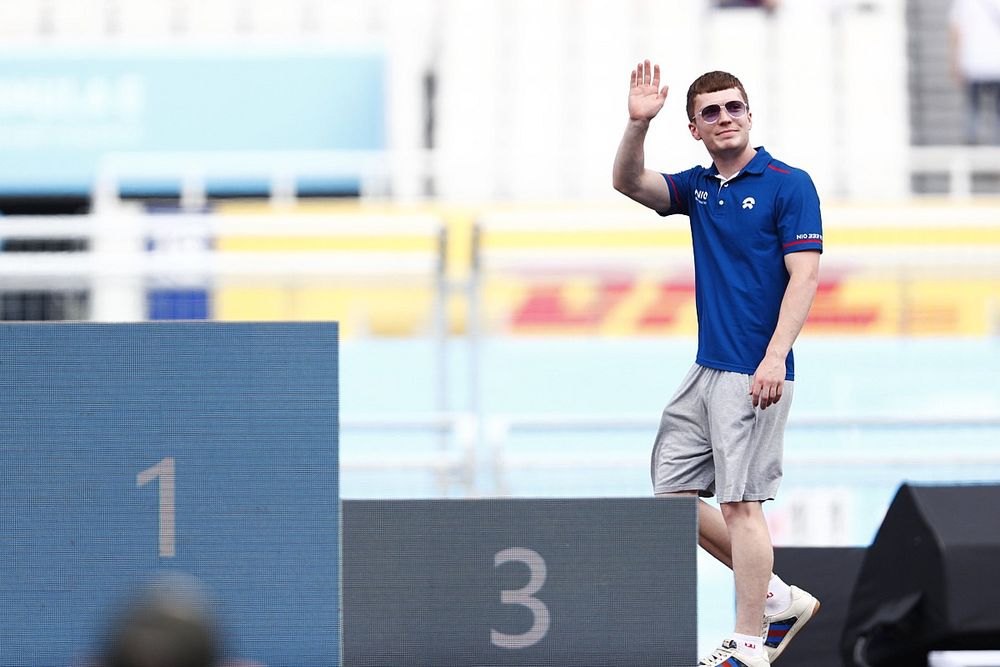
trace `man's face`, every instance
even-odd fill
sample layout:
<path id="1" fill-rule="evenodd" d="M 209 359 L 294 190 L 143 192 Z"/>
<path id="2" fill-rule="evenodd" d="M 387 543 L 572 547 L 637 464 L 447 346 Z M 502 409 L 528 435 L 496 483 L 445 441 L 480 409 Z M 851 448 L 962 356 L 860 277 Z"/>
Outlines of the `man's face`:
<path id="1" fill-rule="evenodd" d="M 694 98 L 695 119 L 688 125 L 693 137 L 704 142 L 706 148 L 710 153 L 737 154 L 744 150 L 749 143 L 749 132 L 752 126 L 752 115 L 748 110 L 734 118 L 725 107 L 727 103 L 736 102 L 745 105 L 739 89 L 733 88 L 728 90 L 699 94 Z M 703 116 L 702 111 L 717 104 L 720 108 L 716 122 L 708 123 Z"/>

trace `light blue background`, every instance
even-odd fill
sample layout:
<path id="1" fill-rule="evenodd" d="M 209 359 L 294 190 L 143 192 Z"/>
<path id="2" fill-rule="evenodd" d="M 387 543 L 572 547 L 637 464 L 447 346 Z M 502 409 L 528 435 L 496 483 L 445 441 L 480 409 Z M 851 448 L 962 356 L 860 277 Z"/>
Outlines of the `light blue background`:
<path id="1" fill-rule="evenodd" d="M 451 342 L 445 356 L 449 379 L 445 407 L 456 412 L 478 405 L 483 416 L 564 414 L 572 416 L 610 415 L 649 416 L 645 428 L 619 432 L 547 432 L 518 434 L 508 439 L 505 450 L 522 456 L 561 456 L 568 462 L 584 462 L 588 454 L 648 457 L 661 412 L 694 360 L 696 341 L 690 338 L 524 338 L 486 338 L 479 347 L 478 388 L 470 382 L 473 354 L 465 340 Z M 913 417 L 1000 416 L 1000 338 L 944 338 L 912 339 L 874 338 L 807 338 L 796 343 L 797 375 L 791 420 L 807 416 L 840 419 L 893 414 Z M 789 467 L 773 511 L 791 491 L 826 486 L 843 487 L 857 494 L 847 543 L 868 545 L 893 494 L 901 481 L 988 481 L 1000 479 L 1000 466 L 957 465 L 859 467 L 853 462 L 868 454 L 927 455 L 992 454 L 1000 428 L 986 426 L 960 428 L 788 429 L 785 445 L 786 460 L 817 455 L 833 457 L 832 465 L 807 468 Z M 348 340 L 342 346 L 344 417 L 360 414 L 392 417 L 432 411 L 437 407 L 437 342 L 430 340 Z M 651 494 L 648 465 L 630 469 L 577 468 L 511 471 L 508 492 L 517 496 L 622 496 Z M 431 475 L 358 470 L 346 472 L 342 480 L 344 497 L 428 497 L 437 494 Z M 433 451 L 440 441 L 410 433 L 405 439 L 343 430 L 342 454 L 347 458 L 385 446 L 388 451 Z M 491 452 L 479 452 L 485 466 Z"/>
<path id="2" fill-rule="evenodd" d="M 648 496 L 651 492 L 648 458 L 662 409 L 693 362 L 696 345 L 694 338 L 524 338 L 488 338 L 481 343 L 480 388 L 476 393 L 469 381 L 470 351 L 464 341 L 453 341 L 446 355 L 449 378 L 447 408 L 467 410 L 477 394 L 483 415 L 560 413 L 573 416 L 622 414 L 648 417 L 645 426 L 623 431 L 553 431 L 515 434 L 507 440 L 502 450 L 511 455 L 566 461 L 566 468 L 508 469 L 506 493 L 522 497 Z M 890 414 L 918 416 L 1000 416 L 1000 339 L 942 338 L 919 339 L 807 337 L 796 344 L 796 386 L 791 419 L 807 415 L 842 419 Z M 1000 465 L 947 463 L 953 456 L 995 453 L 1000 426 L 958 428 L 788 429 L 785 445 L 786 459 L 823 455 L 834 460 L 828 465 L 787 465 L 777 500 L 766 505 L 768 515 L 793 515 L 789 499 L 831 492 L 851 499 L 839 519 L 844 529 L 836 545 L 866 546 L 870 543 L 899 484 L 905 480 L 933 482 L 1000 481 Z M 342 346 L 343 415 L 401 416 L 436 409 L 438 344 L 430 340 L 350 340 Z M 732 572 L 699 550 L 698 563 L 698 611 L 699 655 L 709 654 L 734 627 Z M 433 497 L 439 494 L 438 478 L 430 472 L 344 468 L 341 479 L 343 498 Z M 387 463 L 400 453 L 432 456 L 443 447 L 441 437 L 409 431 L 376 433 L 342 428 L 342 459 L 381 453 Z M 937 465 L 855 465 L 859 458 L 872 454 L 940 457 Z M 477 452 L 480 484 L 491 494 L 493 451 L 484 447 Z M 636 465 L 610 468 L 585 464 L 587 458 L 611 454 L 636 461 Z M 461 496 L 463 487 L 452 483 L 447 492 Z"/>
<path id="3" fill-rule="evenodd" d="M 50 48 L 0 49 L 0 192 L 82 194 L 89 193 L 100 155 L 116 151 L 193 151 L 382 149 L 385 145 L 384 58 L 377 52 L 306 49 L 268 49 L 240 47 L 231 49 L 152 50 L 144 49 Z"/>

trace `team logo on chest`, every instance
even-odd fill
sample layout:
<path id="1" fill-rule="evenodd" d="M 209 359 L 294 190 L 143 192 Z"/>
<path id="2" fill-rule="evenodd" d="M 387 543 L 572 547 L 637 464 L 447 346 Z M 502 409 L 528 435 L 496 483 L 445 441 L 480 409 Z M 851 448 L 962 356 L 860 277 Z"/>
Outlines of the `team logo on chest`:
<path id="1" fill-rule="evenodd" d="M 701 204 L 706 204 L 708 197 L 708 191 L 704 191 L 696 188 L 694 191 L 696 201 Z"/>
<path id="2" fill-rule="evenodd" d="M 753 209 L 756 203 L 755 199 L 752 197 L 746 197 L 742 202 L 742 209 Z"/>

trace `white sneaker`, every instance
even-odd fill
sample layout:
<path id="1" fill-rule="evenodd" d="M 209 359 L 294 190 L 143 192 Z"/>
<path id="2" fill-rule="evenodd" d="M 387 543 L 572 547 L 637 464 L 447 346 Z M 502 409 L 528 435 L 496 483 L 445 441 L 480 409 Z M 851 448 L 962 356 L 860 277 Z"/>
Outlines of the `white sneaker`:
<path id="1" fill-rule="evenodd" d="M 813 596 L 807 592 L 795 586 L 790 586 L 791 594 L 791 603 L 785 611 L 772 615 L 765 615 L 763 622 L 762 633 L 766 653 L 770 662 L 774 663 L 798 632 L 808 623 L 820 608 L 820 602 Z"/>
<path id="2" fill-rule="evenodd" d="M 739 651 L 736 642 L 730 639 L 724 641 L 721 647 L 714 652 L 711 656 L 704 658 L 697 664 L 701 667 L 709 666 L 728 667 L 767 667 L 770 663 L 766 656 L 756 656 L 748 655 Z"/>

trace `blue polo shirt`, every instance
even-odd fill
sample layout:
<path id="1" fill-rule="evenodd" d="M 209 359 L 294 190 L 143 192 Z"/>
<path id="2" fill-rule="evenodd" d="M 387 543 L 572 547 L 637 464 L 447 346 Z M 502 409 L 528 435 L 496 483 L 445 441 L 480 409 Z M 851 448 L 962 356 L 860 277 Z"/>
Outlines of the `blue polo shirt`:
<path id="1" fill-rule="evenodd" d="M 822 229 L 818 194 L 808 174 L 772 158 L 761 146 L 755 156 L 745 168 L 727 181 L 721 178 L 714 164 L 708 168 L 699 166 L 679 173 L 663 174 L 670 189 L 671 207 L 660 215 L 684 214 L 689 216 L 693 242 L 699 341 L 696 363 L 706 367 L 752 375 L 763 358 L 776 326 L 781 303 L 789 278 L 783 258 L 788 253 L 809 250 L 822 251 Z M 786 358 L 786 380 L 794 380 L 794 360 L 791 350 Z"/>

